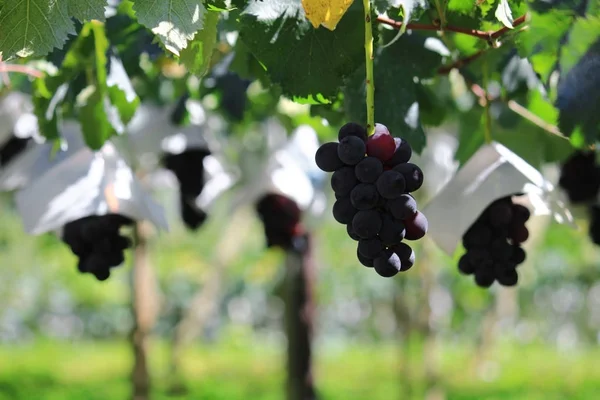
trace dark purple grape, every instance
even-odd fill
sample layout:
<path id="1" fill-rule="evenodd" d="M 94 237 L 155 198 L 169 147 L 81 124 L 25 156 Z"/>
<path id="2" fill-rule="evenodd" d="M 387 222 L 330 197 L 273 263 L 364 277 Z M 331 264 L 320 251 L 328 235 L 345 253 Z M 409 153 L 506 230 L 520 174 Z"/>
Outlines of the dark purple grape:
<path id="1" fill-rule="evenodd" d="M 474 275 L 475 273 L 475 281 L 477 285 L 483 288 L 487 288 L 491 287 L 495 280 L 495 277 L 493 269 L 485 268 L 480 268 L 475 270 Z"/>
<path id="2" fill-rule="evenodd" d="M 357 248 L 357 257 L 359 261 L 362 265 L 366 267 L 373 268 L 373 265 L 374 259 L 370 258 L 364 257 Z"/>
<path id="3" fill-rule="evenodd" d="M 350 199 L 352 204 L 356 209 L 361 210 L 366 210 L 370 209 L 375 208 L 378 203 L 380 197 L 376 188 L 373 184 L 360 183 L 354 187 L 350 194 Z"/>
<path id="4" fill-rule="evenodd" d="M 353 167 L 347 166 L 340 168 L 333 173 L 331 179 L 331 186 L 335 193 L 340 195 L 345 196 L 349 195 L 353 188 L 358 184 Z"/>
<path id="5" fill-rule="evenodd" d="M 324 144 L 320 146 L 315 155 L 315 161 L 318 167 L 322 170 L 326 172 L 333 172 L 338 169 L 345 165 L 340 159 L 338 155 L 338 148 L 339 144 L 335 142 L 330 142 Z"/>
<path id="6" fill-rule="evenodd" d="M 336 221 L 342 224 L 350 224 L 358 211 L 356 208 L 354 208 L 349 198 L 344 197 L 337 200 L 334 204 L 332 210 L 333 216 Z"/>
<path id="7" fill-rule="evenodd" d="M 356 241 L 360 240 L 360 238 L 354 231 L 352 227 L 352 223 L 348 223 L 346 226 L 348 236 L 352 239 Z"/>
<path id="8" fill-rule="evenodd" d="M 401 261 L 398 255 L 390 250 L 384 250 L 379 257 L 375 258 L 373 263 L 375 271 L 381 276 L 386 278 L 394 276 L 402 269 Z"/>
<path id="9" fill-rule="evenodd" d="M 358 249 L 359 253 L 365 257 L 373 259 L 379 256 L 384 247 L 380 239 L 376 238 L 369 239 L 363 239 L 359 240 L 358 245 Z"/>
<path id="10" fill-rule="evenodd" d="M 352 221 L 352 227 L 354 231 L 360 238 L 365 239 L 374 238 L 378 234 L 381 229 L 382 224 L 382 220 L 379 212 L 372 210 L 364 210 L 357 212 Z"/>
<path id="11" fill-rule="evenodd" d="M 489 219 L 491 226 L 495 228 L 499 228 L 508 226 L 511 222 L 512 218 L 512 208 L 511 203 L 503 202 L 499 202 L 492 205 L 489 209 Z"/>
<path id="12" fill-rule="evenodd" d="M 397 165 L 393 169 L 393 171 L 397 171 L 403 175 L 405 182 L 405 187 L 407 192 L 413 192 L 417 190 L 422 186 L 424 178 L 423 172 L 421 170 L 417 165 L 410 163 L 406 163 Z"/>
<path id="13" fill-rule="evenodd" d="M 385 162 L 386 166 L 395 166 L 400 164 L 407 163 L 410 159 L 412 155 L 412 149 L 410 145 L 407 141 L 400 139 L 402 138 L 395 137 L 394 139 L 396 147 L 395 151 L 392 157 Z"/>
<path id="14" fill-rule="evenodd" d="M 407 194 L 403 194 L 399 197 L 394 199 L 387 200 L 387 205 L 390 212 L 396 219 L 403 220 L 408 219 L 414 216 L 417 212 L 417 204 L 415 199 L 411 195 Z"/>
<path id="15" fill-rule="evenodd" d="M 339 143 L 337 151 L 339 159 L 345 164 L 350 165 L 355 165 L 359 163 L 365 156 L 366 152 L 366 146 L 365 142 L 361 139 L 355 136 L 345 136 Z"/>
<path id="16" fill-rule="evenodd" d="M 355 166 L 355 171 L 357 179 L 361 182 L 366 183 L 372 183 L 376 182 L 379 177 L 383 172 L 383 165 L 380 160 L 374 157 L 366 157 Z"/>
<path id="17" fill-rule="evenodd" d="M 497 274 L 496 279 L 500 285 L 509 287 L 514 286 L 518 283 L 518 272 L 514 269 L 508 268 L 504 268 Z"/>
<path id="18" fill-rule="evenodd" d="M 476 269 L 474 265 L 471 263 L 469 258 L 468 253 L 461 257 L 458 264 L 458 268 L 460 272 L 466 275 L 470 275 L 474 273 Z"/>
<path id="19" fill-rule="evenodd" d="M 404 194 L 405 188 L 405 181 L 403 175 L 393 170 L 389 170 L 382 173 L 378 179 L 376 183 L 377 188 L 381 196 L 387 199 L 392 199 L 397 198 Z"/>
<path id="20" fill-rule="evenodd" d="M 404 222 L 406 229 L 405 240 L 418 240 L 425 236 L 427 232 L 428 228 L 428 221 L 424 214 L 418 211 L 413 217 L 405 220 Z"/>
<path id="21" fill-rule="evenodd" d="M 387 246 L 391 246 L 400 243 L 404 238 L 406 231 L 404 224 L 402 222 L 395 220 L 389 215 L 384 215 L 382 219 L 382 226 L 380 231 L 379 236 L 382 242 Z"/>
<path id="22" fill-rule="evenodd" d="M 390 251 L 391 250 L 396 254 L 397 254 L 401 262 L 401 271 L 406 271 L 410 269 L 414 265 L 415 259 L 415 254 L 413 250 L 410 246 L 402 242 L 390 247 Z"/>
<path id="23" fill-rule="evenodd" d="M 346 124 L 341 127 L 338 133 L 338 141 L 342 141 L 345 137 L 350 136 L 354 136 L 359 138 L 366 143 L 368 137 L 366 128 L 361 125 L 356 123 L 351 122 Z"/>

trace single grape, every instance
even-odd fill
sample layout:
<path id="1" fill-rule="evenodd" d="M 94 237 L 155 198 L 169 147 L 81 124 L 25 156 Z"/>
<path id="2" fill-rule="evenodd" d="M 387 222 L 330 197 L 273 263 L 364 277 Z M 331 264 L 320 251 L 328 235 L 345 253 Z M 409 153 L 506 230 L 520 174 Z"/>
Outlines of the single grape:
<path id="1" fill-rule="evenodd" d="M 428 225 L 428 221 L 424 214 L 418 211 L 413 217 L 405 220 L 404 222 L 406 229 L 405 240 L 417 240 L 422 238 L 427 233 Z"/>
<path id="2" fill-rule="evenodd" d="M 358 245 L 358 249 L 359 253 L 365 257 L 373 259 L 379 256 L 382 251 L 384 247 L 380 239 L 376 238 L 372 238 L 370 239 L 363 239 L 359 240 Z"/>
<path id="3" fill-rule="evenodd" d="M 365 156 L 366 151 L 366 147 L 365 142 L 361 139 L 355 136 L 347 136 L 340 141 L 338 146 L 337 153 L 340 159 L 344 164 L 351 165 L 355 165 L 359 163 Z"/>
<path id="4" fill-rule="evenodd" d="M 422 170 L 416 165 L 411 163 L 405 163 L 394 166 L 393 170 L 398 172 L 402 174 L 404 178 L 407 192 L 413 192 L 417 190 L 422 186 L 424 178 Z"/>
<path id="5" fill-rule="evenodd" d="M 354 231 L 352 227 L 352 223 L 351 222 L 346 225 L 346 227 L 348 236 L 352 239 L 356 241 L 360 240 L 360 238 Z"/>
<path id="6" fill-rule="evenodd" d="M 518 265 L 524 262 L 526 258 L 526 254 L 524 249 L 518 245 L 513 245 L 512 248 L 512 254 L 510 260 L 513 263 Z"/>
<path id="7" fill-rule="evenodd" d="M 366 267 L 373 268 L 374 264 L 373 266 L 374 259 L 370 258 L 364 257 L 357 248 L 357 257 L 359 261 L 362 265 Z"/>
<path id="8" fill-rule="evenodd" d="M 498 275 L 497 273 L 496 279 L 500 285 L 510 287 L 515 286 L 518 282 L 518 274 L 516 270 L 508 268 L 503 268 Z"/>
<path id="9" fill-rule="evenodd" d="M 529 232 L 525 225 L 517 224 L 514 225 L 510 227 L 510 238 L 512 239 L 513 243 L 518 244 L 525 242 L 528 238 L 529 236 Z"/>
<path id="10" fill-rule="evenodd" d="M 531 213 L 528 208 L 522 205 L 518 204 L 513 204 L 512 209 L 512 223 L 515 224 L 523 224 L 528 221 L 531 215 Z"/>
<path id="11" fill-rule="evenodd" d="M 379 212 L 372 210 L 363 210 L 357 212 L 352 221 L 352 227 L 354 231 L 360 238 L 365 239 L 374 238 L 379 232 L 381 228 L 382 224 L 382 220 Z"/>
<path id="12" fill-rule="evenodd" d="M 403 163 L 407 163 L 410 159 L 412 155 L 412 149 L 410 145 L 407 141 L 400 139 L 402 138 L 395 137 L 394 139 L 396 148 L 394 154 L 390 159 L 385 162 L 387 166 L 395 166 Z"/>
<path id="13" fill-rule="evenodd" d="M 380 160 L 374 157 L 366 157 L 356 165 L 355 169 L 355 173 L 357 178 L 360 182 L 367 183 L 372 183 L 376 182 L 379 177 L 383 172 L 383 165 Z"/>
<path id="14" fill-rule="evenodd" d="M 393 171 L 386 171 L 381 174 L 376 183 L 377 188 L 381 196 L 387 199 L 392 199 L 397 198 L 404 194 L 405 188 L 405 181 L 403 175 L 397 172 L 392 170 Z"/>
<path id="15" fill-rule="evenodd" d="M 414 265 L 415 261 L 415 254 L 413 250 L 410 246 L 402 242 L 390 247 L 390 251 L 391 250 L 396 254 L 397 254 L 401 262 L 401 271 L 406 271 L 410 269 Z"/>
<path id="16" fill-rule="evenodd" d="M 132 241 L 127 237 L 120 235 L 119 235 L 114 238 L 113 243 L 113 247 L 116 249 L 120 250 L 124 250 L 131 247 L 132 245 Z"/>
<path id="17" fill-rule="evenodd" d="M 390 250 L 384 250 L 379 257 L 375 258 L 373 262 L 375 271 L 382 277 L 391 277 L 397 274 L 402 268 L 400 259 L 397 254 L 396 254 Z"/>
<path id="18" fill-rule="evenodd" d="M 124 261 L 124 255 L 122 251 L 115 251 L 105 254 L 105 259 L 109 267 L 115 267 L 121 265 Z"/>
<path id="19" fill-rule="evenodd" d="M 387 246 L 391 246 L 401 242 L 404 238 L 406 231 L 404 224 L 402 222 L 394 220 L 390 215 L 384 215 L 382 219 L 382 226 L 380 231 L 379 236 L 382 242 Z"/>
<path id="20" fill-rule="evenodd" d="M 355 176 L 354 168 L 349 166 L 345 166 L 337 170 L 332 174 L 331 181 L 331 186 L 335 193 L 340 195 L 345 196 L 349 195 L 351 191 L 358 182 Z"/>
<path id="21" fill-rule="evenodd" d="M 350 136 L 354 136 L 359 138 L 366 143 L 367 139 L 367 130 L 361 125 L 353 122 L 349 122 L 341 127 L 338 133 L 338 141 L 342 141 L 345 137 Z"/>
<path id="22" fill-rule="evenodd" d="M 375 157 L 384 162 L 390 159 L 394 154 L 396 146 L 394 139 L 390 134 L 386 127 L 380 124 L 376 124 L 375 133 L 368 138 L 366 148 L 367 155 Z"/>
<path id="23" fill-rule="evenodd" d="M 339 144 L 335 142 L 330 142 L 324 144 L 320 146 L 316 152 L 315 157 L 315 161 L 318 167 L 322 170 L 326 172 L 333 172 L 338 169 L 345 165 L 340 159 L 338 155 L 338 148 Z"/>
<path id="24" fill-rule="evenodd" d="M 487 268 L 480 268 L 475 270 L 474 275 L 475 273 L 475 281 L 477 285 L 483 288 L 489 288 L 495 282 L 495 277 L 493 269 Z"/>
<path id="25" fill-rule="evenodd" d="M 110 276 L 110 272 L 109 268 L 104 269 L 98 270 L 97 270 L 93 272 L 94 275 L 98 281 L 103 281 L 107 280 Z"/>
<path id="26" fill-rule="evenodd" d="M 469 253 L 465 253 L 460 259 L 458 264 L 458 268 L 460 272 L 466 275 L 470 275 L 474 273 L 476 269 L 474 265 L 470 262 Z"/>
<path id="27" fill-rule="evenodd" d="M 409 194 L 402 194 L 400 197 L 393 199 L 388 200 L 387 203 L 388 208 L 392 215 L 397 219 L 402 220 L 407 219 L 412 217 L 418 212 L 416 200 Z"/>
<path id="28" fill-rule="evenodd" d="M 378 203 L 379 199 L 379 195 L 375 185 L 372 184 L 360 183 L 353 188 L 350 194 L 350 199 L 352 204 L 356 209 L 361 210 L 366 210 L 374 208 Z"/>
<path id="29" fill-rule="evenodd" d="M 336 201 L 333 206 L 332 211 L 335 220 L 342 224 L 350 224 L 358 211 L 356 208 L 354 208 L 349 198 L 345 197 Z"/>
<path id="30" fill-rule="evenodd" d="M 512 203 L 502 202 L 498 202 L 489 207 L 489 219 L 491 227 L 500 228 L 506 226 L 510 224 L 513 216 L 512 213 Z"/>

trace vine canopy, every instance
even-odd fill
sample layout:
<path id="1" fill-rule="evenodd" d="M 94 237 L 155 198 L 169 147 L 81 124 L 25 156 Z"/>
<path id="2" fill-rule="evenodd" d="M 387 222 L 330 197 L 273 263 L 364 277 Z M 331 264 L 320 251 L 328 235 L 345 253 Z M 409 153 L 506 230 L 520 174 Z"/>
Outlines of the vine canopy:
<path id="1" fill-rule="evenodd" d="M 186 76 L 215 76 L 215 68 L 219 66 L 249 82 L 257 82 L 275 98 L 284 97 L 310 108 L 313 125 L 325 119 L 332 128 L 348 120 L 366 123 L 363 2 L 355 0 L 125 0 L 0 0 L 0 45 L 2 73 L 18 71 L 16 67 L 25 63 L 44 73 L 35 77 L 31 87 L 40 129 L 49 139 L 59 137 L 58 122 L 66 116 L 80 119 L 88 146 L 97 149 L 114 134 L 120 134 L 142 100 L 153 90 L 140 90 L 136 80 L 145 79 L 147 86 L 153 82 L 143 61 L 149 59 L 155 66 L 178 65 L 184 68 Z M 503 0 L 373 0 L 371 21 L 374 38 L 375 119 L 389 127 L 392 134 L 406 138 L 417 152 L 426 145 L 426 131 L 443 123 L 453 123 L 459 130 L 458 160 L 464 162 L 483 144 L 492 140 L 502 143 L 534 165 L 563 159 L 573 148 L 596 142 L 600 128 L 600 0 L 543 1 Z M 243 124 L 257 113 L 243 109 L 234 124 Z M 261 117 L 279 113 L 276 108 L 262 108 Z M 247 82 L 242 90 L 228 88 L 246 98 Z M 192 90 L 192 96 L 203 97 L 207 90 Z M 319 128 L 320 133 L 328 136 L 335 130 Z M 222 95 L 219 110 L 227 108 Z"/>

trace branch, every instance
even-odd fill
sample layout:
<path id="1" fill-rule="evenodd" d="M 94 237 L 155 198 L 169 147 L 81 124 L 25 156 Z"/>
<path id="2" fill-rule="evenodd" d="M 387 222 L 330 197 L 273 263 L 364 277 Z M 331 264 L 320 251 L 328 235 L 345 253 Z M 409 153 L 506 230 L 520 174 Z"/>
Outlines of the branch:
<path id="1" fill-rule="evenodd" d="M 40 78 L 44 76 L 42 72 L 31 67 L 24 65 L 9 64 L 0 62 L 0 73 L 13 72 L 25 74 L 36 78 Z"/>
<path id="2" fill-rule="evenodd" d="M 430 24 L 408 23 L 406 27 L 407 29 L 418 30 L 441 31 L 446 31 L 464 34 L 476 37 L 484 40 L 491 41 L 500 37 L 512 29 L 505 26 L 495 31 L 484 31 L 453 26 L 448 25 L 443 27 L 439 24 Z M 391 26 L 396 29 L 400 29 L 404 23 L 380 15 L 376 20 L 380 23 Z M 513 21 L 513 27 L 516 27 L 522 24 L 526 21 L 527 16 L 526 14 L 519 17 Z"/>
<path id="3" fill-rule="evenodd" d="M 570 140 L 556 126 L 545 121 L 537 115 L 513 100 L 508 100 L 506 102 L 509 109 L 548 133 L 555 135 L 565 140 Z M 476 83 L 470 83 L 470 90 L 480 99 L 479 103 L 484 107 L 491 102 L 496 101 L 503 101 L 503 99 L 499 97 L 495 98 L 487 93 L 486 90 Z"/>
<path id="4" fill-rule="evenodd" d="M 475 53 L 471 55 L 457 60 L 450 64 L 441 67 L 437 70 L 439 75 L 446 75 L 451 72 L 451 70 L 455 68 L 459 69 L 472 62 L 477 59 L 487 51 L 487 49 L 481 49 Z"/>

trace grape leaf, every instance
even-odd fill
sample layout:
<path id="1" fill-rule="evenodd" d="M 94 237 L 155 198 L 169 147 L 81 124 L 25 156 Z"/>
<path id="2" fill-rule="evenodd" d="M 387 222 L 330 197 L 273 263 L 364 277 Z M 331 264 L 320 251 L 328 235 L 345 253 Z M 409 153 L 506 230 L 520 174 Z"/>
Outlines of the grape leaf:
<path id="1" fill-rule="evenodd" d="M 425 48 L 426 40 L 438 40 L 433 38 L 428 38 L 417 33 L 404 34 L 392 45 L 379 51 L 374 61 L 375 107 L 375 116 L 376 122 L 386 125 L 394 136 L 405 138 L 417 153 L 425 147 L 425 135 L 420 120 L 420 108 L 417 97 L 415 78 L 433 77 L 441 63 L 442 58 L 440 54 Z M 364 67 L 358 69 L 348 82 L 344 91 L 345 109 L 351 120 L 362 123 L 366 123 L 365 84 L 365 74 Z M 395 32 L 384 34 L 384 41 L 389 42 L 390 36 L 394 36 Z"/>
<path id="2" fill-rule="evenodd" d="M 80 21 L 89 21 L 93 19 L 104 21 L 105 13 L 105 7 L 107 7 L 107 0 L 67 0 L 68 4 L 68 10 L 69 16 L 74 17 Z M 61 1 L 66 1 L 64 0 L 56 0 L 56 2 Z"/>
<path id="3" fill-rule="evenodd" d="M 184 64 L 189 71 L 200 77 L 204 76 L 209 70 L 213 52 L 217 41 L 217 26 L 219 21 L 220 13 L 212 11 L 206 11 L 205 18 L 203 25 L 203 29 L 197 32 L 193 40 L 189 42 L 187 47 L 181 51 L 180 61 Z"/>
<path id="4" fill-rule="evenodd" d="M 585 18 L 577 18 L 570 31 L 567 43 L 562 47 L 560 55 L 560 68 L 561 74 L 567 74 L 592 45 L 600 39 L 600 17 L 596 16 L 589 16 Z"/>
<path id="5" fill-rule="evenodd" d="M 107 78 L 107 89 L 111 104 L 116 108 L 119 114 L 121 123 L 126 125 L 133 117 L 137 108 L 140 104 L 140 100 L 135 91 L 121 60 L 115 56 L 110 56 L 110 71 Z"/>
<path id="6" fill-rule="evenodd" d="M 305 12 L 306 17 L 312 24 L 315 29 L 322 25 L 328 29 L 333 31 L 354 0 L 302 0 L 302 4 Z"/>
<path id="7" fill-rule="evenodd" d="M 495 12 L 495 16 L 502 24 L 508 28 L 513 29 L 513 21 L 514 21 L 508 0 L 500 0 Z"/>
<path id="8" fill-rule="evenodd" d="M 86 143 L 91 149 L 96 150 L 100 149 L 106 140 L 115 133 L 114 129 L 110 123 L 107 114 L 108 96 L 107 80 L 108 76 L 106 67 L 108 62 L 106 54 L 109 48 L 109 43 L 105 35 L 103 25 L 95 22 L 91 22 L 84 25 L 81 34 L 84 37 L 89 35 L 93 37 L 94 49 L 93 55 L 94 59 L 95 74 L 92 78 L 94 86 L 91 93 L 87 96 L 85 104 L 81 107 L 79 117 L 84 137 Z"/>
<path id="9" fill-rule="evenodd" d="M 139 22 L 148 28 L 159 37 L 167 50 L 179 56 L 181 50 L 187 47 L 189 41 L 193 39 L 196 32 L 202 28 L 204 17 L 206 10 L 201 2 L 196 0 L 171 0 L 167 1 L 145 0 L 136 0 L 133 7 Z"/>
<path id="10" fill-rule="evenodd" d="M 343 79 L 353 73 L 364 61 L 364 30 L 356 28 L 363 25 L 363 14 L 361 6 L 351 7 L 333 32 L 323 28 L 314 29 L 305 18 L 301 7 L 296 6 L 301 3 L 288 0 L 264 2 L 262 6 L 257 2 L 246 9 L 242 18 L 242 26 L 239 37 L 264 67 L 272 82 L 281 86 L 284 95 L 291 97 L 314 98 L 321 96 L 326 99 L 334 98 L 343 84 Z M 291 11 L 296 4 L 295 14 Z"/>
<path id="11" fill-rule="evenodd" d="M 81 20 L 89 20 L 93 19 L 104 20 L 104 9 L 107 0 L 21 0 L 9 2 L 0 2 L 0 50 L 5 60 L 16 55 L 20 57 L 39 56 L 46 55 L 55 48 L 61 48 L 66 40 L 69 34 L 75 34 L 75 27 L 71 17 Z"/>

